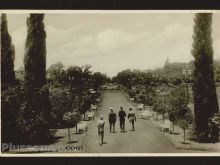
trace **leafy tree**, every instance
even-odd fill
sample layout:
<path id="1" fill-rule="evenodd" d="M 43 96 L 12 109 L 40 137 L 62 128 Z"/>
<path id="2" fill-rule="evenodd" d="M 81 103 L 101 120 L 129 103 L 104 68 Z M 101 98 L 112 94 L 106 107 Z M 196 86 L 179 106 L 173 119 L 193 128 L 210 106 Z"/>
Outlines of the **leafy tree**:
<path id="1" fill-rule="evenodd" d="M 84 114 L 84 119 L 85 117 L 85 112 L 89 111 L 91 106 L 92 101 L 91 100 L 91 96 L 84 96 L 83 101 L 82 107 L 81 105 L 79 109 L 81 114 Z"/>
<path id="2" fill-rule="evenodd" d="M 128 89 L 128 94 L 130 98 L 134 98 L 136 95 L 136 91 L 131 89 L 129 91 Z"/>
<path id="3" fill-rule="evenodd" d="M 184 138 L 184 142 L 183 142 L 185 145 L 186 141 L 186 131 L 189 127 L 189 121 L 186 119 L 181 119 L 178 121 L 178 125 L 183 129 L 184 133 L 184 137 L 182 138 Z"/>
<path id="4" fill-rule="evenodd" d="M 48 78 L 50 82 L 55 83 L 64 83 L 65 79 L 65 74 L 64 67 L 63 63 L 59 62 L 54 64 L 53 64 L 47 69 L 48 77 L 50 78 Z"/>
<path id="5" fill-rule="evenodd" d="M 66 126 L 63 120 L 63 116 L 66 112 L 70 112 L 75 108 L 73 105 L 74 96 L 70 94 L 70 90 L 66 87 L 60 87 L 50 86 L 50 98 L 52 109 L 52 114 L 53 120 L 52 124 L 54 128 L 55 127 L 61 128 L 66 127 Z"/>
<path id="6" fill-rule="evenodd" d="M 18 144 L 20 140 L 20 133 L 18 130 L 16 123 L 16 121 L 19 115 L 19 110 L 21 106 L 23 103 L 24 99 L 23 84 L 21 84 L 17 83 L 15 86 L 11 87 L 9 87 L 3 91 L 2 90 L 1 97 L 1 132 L 2 130 L 1 136 L 2 138 L 1 139 L 3 143 L 9 143 Z"/>
<path id="7" fill-rule="evenodd" d="M 212 13 L 199 13 L 195 14 L 194 23 L 194 32 L 193 39 L 194 41 L 192 47 L 193 47 L 192 51 L 192 55 L 193 55 L 195 59 L 194 63 L 195 67 L 194 74 L 194 78 L 193 82 L 194 82 L 193 88 L 194 92 L 194 99 L 195 121 L 196 125 L 195 130 L 196 136 L 198 141 L 203 142 L 213 141 L 214 142 L 219 140 L 219 130 L 216 125 L 215 131 L 210 132 L 210 126 L 209 121 L 212 116 L 219 111 L 219 109 L 216 92 L 213 69 L 213 56 L 212 39 L 211 35 L 212 29 Z"/>
<path id="8" fill-rule="evenodd" d="M 115 76 L 113 77 L 112 77 L 111 81 L 108 83 L 112 82 L 110 83 L 118 83 L 118 78 L 119 77 Z"/>
<path id="9" fill-rule="evenodd" d="M 68 112 L 64 114 L 63 119 L 67 124 L 68 128 L 68 137 L 70 143 L 70 128 L 73 124 L 77 126 L 77 124 L 80 120 L 80 115 L 76 112 Z M 76 128 L 77 130 L 77 127 Z"/>
<path id="10" fill-rule="evenodd" d="M 93 88 L 96 90 L 107 81 L 107 76 L 106 75 L 99 72 L 95 72 L 95 74 L 94 72 L 92 76 L 93 84 Z"/>
<path id="11" fill-rule="evenodd" d="M 51 119 L 51 105 L 49 99 L 49 92 L 48 88 L 46 84 L 46 33 L 44 27 L 43 18 L 44 20 L 44 14 L 30 14 L 27 20 L 27 25 L 28 29 L 27 36 L 25 44 L 25 53 L 24 62 L 25 74 L 24 78 L 25 96 L 25 103 L 21 110 L 21 114 L 18 119 L 17 122 L 20 127 L 20 131 L 22 131 L 23 139 L 22 143 L 35 144 L 39 144 L 48 143 L 51 137 L 49 129 L 49 123 Z"/>
<path id="12" fill-rule="evenodd" d="M 64 66 L 62 62 L 58 62 L 54 64 L 51 64 L 49 68 L 47 70 L 48 73 L 52 75 L 55 71 L 56 74 L 56 71 L 59 71 L 64 69 Z"/>
<path id="13" fill-rule="evenodd" d="M 180 87 L 171 91 L 169 98 L 168 104 L 168 108 L 167 108 L 170 121 L 173 123 L 173 134 L 174 132 L 174 125 L 177 124 L 178 124 L 178 122 L 183 120 L 189 122 L 187 123 L 191 123 L 191 113 L 189 108 L 188 107 L 188 100 L 189 102 L 187 95 L 186 89 L 182 87 Z"/>
<path id="14" fill-rule="evenodd" d="M 130 69 L 129 69 L 122 71 L 117 74 L 117 76 L 118 82 L 129 89 L 131 89 L 132 84 L 131 79 L 132 81 L 132 74 L 131 76 L 132 73 Z"/>
<path id="15" fill-rule="evenodd" d="M 83 71 L 83 76 L 84 80 L 89 81 L 91 79 L 92 75 L 92 71 L 90 69 L 93 67 L 90 65 L 86 65 L 82 67 Z"/>
<path id="16" fill-rule="evenodd" d="M 82 77 L 83 71 L 82 72 L 82 67 L 76 66 L 69 66 L 71 67 L 67 68 L 67 77 L 69 80 L 69 82 L 72 88 L 77 88 L 81 89 L 82 85 L 83 85 L 82 82 L 83 81 Z"/>
<path id="17" fill-rule="evenodd" d="M 7 17 L 6 14 L 2 14 L 1 17 L 1 76 L 2 88 L 3 90 L 15 83 L 15 73 L 14 68 L 15 50 L 13 43 L 12 45 L 12 40 L 10 35 L 8 31 L 7 21 Z"/>
<path id="18" fill-rule="evenodd" d="M 146 86 L 145 90 L 146 88 L 145 95 L 145 104 L 151 107 L 153 106 L 156 95 L 156 92 L 152 86 Z"/>
<path id="19" fill-rule="evenodd" d="M 162 114 L 164 117 L 164 115 L 166 112 L 166 106 L 164 100 L 165 99 L 160 96 L 157 96 L 154 101 L 153 110 L 154 111 L 158 113 L 158 114 Z"/>

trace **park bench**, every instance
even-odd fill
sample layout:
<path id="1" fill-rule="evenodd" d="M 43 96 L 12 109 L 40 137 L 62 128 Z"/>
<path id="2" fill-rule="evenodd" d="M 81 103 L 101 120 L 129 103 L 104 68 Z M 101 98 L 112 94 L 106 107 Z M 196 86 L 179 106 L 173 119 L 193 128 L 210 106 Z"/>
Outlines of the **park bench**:
<path id="1" fill-rule="evenodd" d="M 138 118 L 143 118 L 143 116 L 142 111 L 138 111 L 137 115 L 138 113 Z"/>
<path id="2" fill-rule="evenodd" d="M 164 119 L 164 122 L 161 120 L 157 122 L 157 126 L 156 126 L 159 130 L 163 132 L 167 132 L 171 133 L 172 129 L 172 122 L 170 120 L 166 119 L 165 121 Z"/>
<path id="3" fill-rule="evenodd" d="M 161 130 L 161 125 L 160 121 L 156 121 L 152 119 L 152 123 L 154 126 L 156 128 L 160 130 Z"/>
<path id="4" fill-rule="evenodd" d="M 172 125 L 173 125 L 171 121 L 167 119 L 166 119 L 163 124 L 162 127 L 162 131 L 165 132 L 166 131 L 170 133 L 172 130 Z"/>
<path id="5" fill-rule="evenodd" d="M 91 94 L 95 94 L 97 92 L 95 90 L 91 89 L 89 89 L 89 91 Z"/>
<path id="6" fill-rule="evenodd" d="M 96 101 L 99 102 L 101 101 L 101 98 L 96 98 Z"/>
<path id="7" fill-rule="evenodd" d="M 77 124 L 78 131 L 81 133 L 83 133 L 87 131 L 88 129 L 88 122 L 86 121 L 81 121 L 81 122 Z"/>
<path id="8" fill-rule="evenodd" d="M 151 115 L 154 117 L 158 116 L 157 115 L 157 113 L 153 111 L 151 111 Z"/>
<path id="9" fill-rule="evenodd" d="M 151 111 L 147 110 L 143 110 L 145 111 L 142 111 L 142 118 L 147 119 L 148 119 L 152 116 Z"/>
<path id="10" fill-rule="evenodd" d="M 138 118 L 143 118 L 143 104 L 138 104 L 140 105 L 137 105 L 138 114 Z"/>
<path id="11" fill-rule="evenodd" d="M 89 120 L 94 120 L 94 115 L 96 114 L 92 111 L 90 111 L 90 113 L 89 111 L 87 115 L 88 119 Z"/>
<path id="12" fill-rule="evenodd" d="M 161 131 L 163 131 L 163 121 L 161 120 L 157 120 L 156 123 L 155 127 Z"/>
<path id="13" fill-rule="evenodd" d="M 95 94 L 97 92 L 95 91 L 90 91 L 91 94 Z"/>
<path id="14" fill-rule="evenodd" d="M 163 115 L 159 114 L 158 113 L 157 120 L 163 120 Z"/>
<path id="15" fill-rule="evenodd" d="M 91 110 L 97 110 L 97 105 L 93 105 L 92 103 L 91 108 Z"/>
<path id="16" fill-rule="evenodd" d="M 143 111 L 144 105 L 145 104 L 138 104 L 137 107 L 138 109 L 142 109 Z"/>

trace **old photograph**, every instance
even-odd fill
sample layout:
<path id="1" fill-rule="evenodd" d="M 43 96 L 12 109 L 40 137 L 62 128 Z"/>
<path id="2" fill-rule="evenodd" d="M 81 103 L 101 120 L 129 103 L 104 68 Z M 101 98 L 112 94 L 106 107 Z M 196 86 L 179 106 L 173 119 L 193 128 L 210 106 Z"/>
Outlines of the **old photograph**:
<path id="1" fill-rule="evenodd" d="M 84 10 L 76 11 L 43 11 L 1 10 L 1 17 L 1 155 L 49 155 L 54 154 L 74 156 L 92 155 L 90 156 L 111 155 L 117 156 L 124 155 L 150 155 L 167 154 L 171 155 L 179 154 L 183 155 L 198 154 L 220 154 L 220 113 L 219 109 L 220 93 L 220 11 L 143 11 L 129 11 L 97 10 L 89 11 Z"/>

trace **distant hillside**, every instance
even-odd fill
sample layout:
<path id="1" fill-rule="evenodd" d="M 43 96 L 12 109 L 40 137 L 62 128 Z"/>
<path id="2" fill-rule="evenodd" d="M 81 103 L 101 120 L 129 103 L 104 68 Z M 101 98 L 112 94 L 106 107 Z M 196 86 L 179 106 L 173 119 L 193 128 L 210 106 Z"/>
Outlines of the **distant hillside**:
<path id="1" fill-rule="evenodd" d="M 163 68 L 160 68 L 152 70 L 144 70 L 147 72 L 151 72 L 161 76 L 164 77 L 174 78 L 181 79 L 183 75 L 183 69 L 186 69 L 191 70 L 191 75 L 193 75 L 194 66 L 193 61 L 191 61 L 188 63 L 182 63 L 178 62 L 171 63 L 168 61 L 167 60 Z M 218 60 L 214 60 L 214 72 L 215 78 L 217 82 L 220 82 L 220 59 L 216 59 Z"/>

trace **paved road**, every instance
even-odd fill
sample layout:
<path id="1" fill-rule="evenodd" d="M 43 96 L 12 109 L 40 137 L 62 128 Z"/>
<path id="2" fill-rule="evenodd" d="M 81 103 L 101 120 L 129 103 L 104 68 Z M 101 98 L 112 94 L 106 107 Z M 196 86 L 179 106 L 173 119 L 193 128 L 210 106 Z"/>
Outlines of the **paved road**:
<path id="1" fill-rule="evenodd" d="M 99 137 L 97 133 L 97 123 L 98 117 L 96 117 L 90 128 L 85 136 L 82 144 L 84 148 L 84 152 L 89 153 L 169 153 L 180 152 L 180 150 L 177 150 L 171 142 L 160 132 L 152 125 L 150 121 L 141 119 L 137 119 L 137 121 L 135 124 L 135 131 L 130 131 L 130 124 L 126 118 L 125 128 L 126 132 L 122 134 L 120 131 L 119 122 L 117 119 L 116 126 L 116 133 L 110 133 L 109 128 L 108 118 L 109 108 L 112 107 L 118 116 L 119 106 L 123 106 L 127 114 L 128 108 L 131 107 L 135 108 L 127 99 L 124 94 L 119 91 L 109 91 L 111 90 L 105 92 L 103 96 L 103 100 L 99 109 L 99 116 L 102 115 L 104 116 L 106 121 L 104 143 L 101 147 L 99 144 Z"/>

